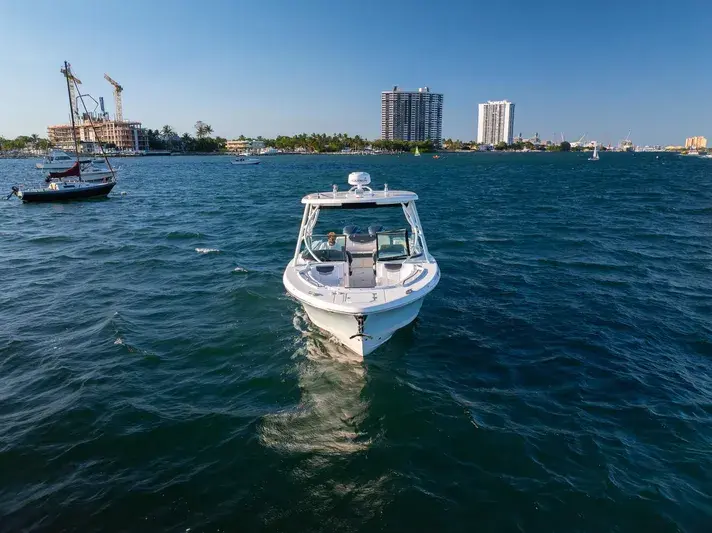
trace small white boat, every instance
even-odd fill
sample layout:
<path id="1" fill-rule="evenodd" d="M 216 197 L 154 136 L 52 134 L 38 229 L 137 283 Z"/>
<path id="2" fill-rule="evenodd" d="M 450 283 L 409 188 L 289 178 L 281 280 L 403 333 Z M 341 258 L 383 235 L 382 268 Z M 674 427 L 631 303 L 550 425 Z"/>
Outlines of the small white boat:
<path id="1" fill-rule="evenodd" d="M 37 163 L 36 168 L 54 172 L 61 172 L 69 169 L 76 163 L 76 158 L 71 156 L 64 151 L 60 150 L 51 150 L 45 157 L 42 163 Z M 92 160 L 88 158 L 86 159 L 81 159 L 79 163 L 88 163 Z"/>
<path id="2" fill-rule="evenodd" d="M 350 191 L 338 192 L 336 185 L 332 192 L 309 194 L 302 199 L 305 209 L 294 255 L 284 271 L 283 282 L 288 292 L 302 304 L 310 320 L 318 327 L 333 335 L 337 340 L 361 356 L 368 354 L 390 339 L 394 332 L 412 322 L 417 316 L 424 299 L 438 284 L 440 277 L 439 265 L 429 253 L 415 204 L 418 196 L 410 191 L 389 191 L 387 185 L 380 191 L 373 191 L 369 186 L 371 177 L 363 171 L 349 174 Z M 377 216 L 379 208 L 399 208 L 403 209 L 406 229 L 384 229 L 379 226 L 370 226 L 367 232 L 361 232 L 354 226 L 345 227 L 342 234 L 317 235 L 314 231 L 321 209 L 370 210 Z"/>
<path id="3" fill-rule="evenodd" d="M 594 151 L 592 156 L 587 159 L 590 161 L 598 161 L 600 158 L 598 152 L 597 143 L 594 147 Z"/>
<path id="4" fill-rule="evenodd" d="M 232 164 L 237 165 L 255 165 L 260 164 L 260 160 L 256 158 L 241 157 L 237 157 L 236 159 L 232 161 Z"/>
<path id="5" fill-rule="evenodd" d="M 109 179 L 115 179 L 115 176 L 119 169 L 115 168 L 110 169 L 105 167 L 100 167 L 96 166 L 92 163 L 88 163 L 80 165 L 80 170 L 82 181 L 89 182 L 104 182 Z M 55 180 L 62 179 L 70 169 L 66 171 L 60 172 L 49 172 L 44 180 L 48 183 Z"/>

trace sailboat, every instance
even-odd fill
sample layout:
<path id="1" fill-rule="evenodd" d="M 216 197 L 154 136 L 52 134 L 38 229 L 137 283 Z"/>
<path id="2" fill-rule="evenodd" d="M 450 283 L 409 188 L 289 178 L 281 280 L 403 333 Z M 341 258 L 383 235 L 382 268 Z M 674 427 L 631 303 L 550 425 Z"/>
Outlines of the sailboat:
<path id="1" fill-rule="evenodd" d="M 594 150 L 593 155 L 587 160 L 592 161 L 598 161 L 599 159 L 597 144 L 594 145 Z"/>
<path id="2" fill-rule="evenodd" d="M 418 147 L 416 146 L 414 154 L 416 157 L 420 157 L 421 155 Z"/>
<path id="3" fill-rule="evenodd" d="M 48 202 L 101 197 L 107 196 L 116 184 L 115 173 L 99 142 L 109 174 L 100 178 L 89 181 L 83 179 L 81 162 L 79 158 L 79 147 L 75 123 L 75 114 L 73 108 L 71 84 L 76 82 L 69 63 L 65 61 L 63 72 L 66 79 L 69 98 L 72 133 L 74 147 L 75 163 L 65 171 L 57 172 L 51 172 L 49 176 L 50 181 L 47 187 L 43 187 L 32 189 L 24 189 L 14 185 L 7 199 L 14 195 L 24 202 Z M 98 139 L 91 116 L 88 112 L 82 96 L 78 96 L 84 107 L 85 114 L 89 120 L 95 136 Z"/>

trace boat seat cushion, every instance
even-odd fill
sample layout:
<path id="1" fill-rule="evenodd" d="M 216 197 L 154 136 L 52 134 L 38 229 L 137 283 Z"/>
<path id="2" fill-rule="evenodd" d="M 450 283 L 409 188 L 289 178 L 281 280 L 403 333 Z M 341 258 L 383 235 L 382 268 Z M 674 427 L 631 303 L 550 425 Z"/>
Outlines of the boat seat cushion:
<path id="1" fill-rule="evenodd" d="M 346 235 L 350 236 L 355 234 L 359 232 L 359 227 L 355 225 L 348 225 L 343 228 L 343 233 Z"/>

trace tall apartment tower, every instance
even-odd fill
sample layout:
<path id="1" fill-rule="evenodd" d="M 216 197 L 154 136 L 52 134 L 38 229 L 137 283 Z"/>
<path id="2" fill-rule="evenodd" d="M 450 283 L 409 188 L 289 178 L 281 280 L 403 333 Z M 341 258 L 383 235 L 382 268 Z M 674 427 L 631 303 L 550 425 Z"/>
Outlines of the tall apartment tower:
<path id="1" fill-rule="evenodd" d="M 491 101 L 479 104 L 477 142 L 480 143 L 495 145 L 500 142 L 513 143 L 514 117 L 515 104 L 503 99 L 502 101 Z"/>
<path id="2" fill-rule="evenodd" d="M 428 87 L 420 88 L 416 91 L 402 91 L 395 85 L 393 90 L 381 92 L 381 138 L 389 140 L 422 141 L 431 140 L 436 147 L 440 147 L 442 142 L 442 114 L 443 94 L 432 93 Z"/>

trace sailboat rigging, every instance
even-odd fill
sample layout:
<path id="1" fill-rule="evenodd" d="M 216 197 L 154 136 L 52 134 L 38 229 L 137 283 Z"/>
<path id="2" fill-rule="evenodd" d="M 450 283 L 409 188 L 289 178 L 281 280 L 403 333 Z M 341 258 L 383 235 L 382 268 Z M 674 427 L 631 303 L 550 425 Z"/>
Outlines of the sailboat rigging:
<path id="1" fill-rule="evenodd" d="M 66 60 L 62 71 L 66 79 L 70 110 L 72 136 L 75 152 L 75 163 L 68 170 L 49 174 L 49 186 L 42 188 L 24 190 L 17 186 L 13 187 L 8 199 L 14 195 L 24 202 L 47 202 L 102 197 L 107 196 L 116 184 L 115 172 L 104 151 L 103 147 L 99 141 L 100 149 L 110 173 L 98 181 L 85 181 L 82 176 L 82 170 L 79 155 L 79 144 L 77 136 L 74 108 L 77 103 L 72 101 L 73 88 L 78 91 L 77 81 L 71 70 L 71 66 Z M 93 121 L 84 101 L 83 96 L 80 92 L 78 98 L 81 102 L 92 129 L 95 138 L 99 140 Z"/>

